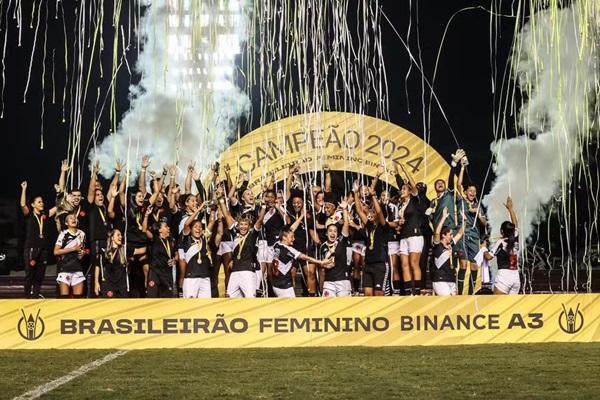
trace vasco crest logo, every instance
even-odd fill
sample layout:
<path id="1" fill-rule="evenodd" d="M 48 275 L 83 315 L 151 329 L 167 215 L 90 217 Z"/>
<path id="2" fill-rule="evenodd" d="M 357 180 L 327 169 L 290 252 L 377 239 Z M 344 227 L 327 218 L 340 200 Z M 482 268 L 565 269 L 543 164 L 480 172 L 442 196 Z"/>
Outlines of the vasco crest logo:
<path id="1" fill-rule="evenodd" d="M 562 304 L 563 310 L 559 316 L 559 325 L 562 331 L 569 334 L 575 334 L 581 330 L 584 324 L 584 318 L 582 313 L 579 309 L 580 303 L 578 303 L 575 312 L 571 307 L 567 310 L 564 304 Z"/>
<path id="2" fill-rule="evenodd" d="M 37 312 L 34 319 L 33 313 L 26 316 L 23 309 L 20 309 L 23 315 L 19 321 L 17 327 L 19 334 L 25 339 L 31 341 L 39 339 L 43 334 L 45 330 L 45 324 L 43 320 L 40 316 L 40 308 Z"/>

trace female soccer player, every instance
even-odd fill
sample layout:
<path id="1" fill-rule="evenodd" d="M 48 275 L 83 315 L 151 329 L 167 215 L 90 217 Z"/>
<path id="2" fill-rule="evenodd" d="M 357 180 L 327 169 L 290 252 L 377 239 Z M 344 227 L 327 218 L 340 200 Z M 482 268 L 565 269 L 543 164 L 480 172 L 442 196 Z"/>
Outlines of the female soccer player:
<path id="1" fill-rule="evenodd" d="M 350 238 L 349 223 L 348 204 L 344 200 L 339 207 L 343 212 L 343 223 L 341 231 L 341 235 L 339 235 L 339 229 L 337 224 L 330 224 L 327 228 L 327 240 L 320 246 L 319 253 L 319 258 L 322 260 L 332 259 L 333 263 L 329 264 L 325 269 L 323 292 L 323 297 L 339 297 L 350 296 L 352 292 L 350 259 L 348 257 L 347 250 L 351 245 Z"/>
<path id="2" fill-rule="evenodd" d="M 390 235 L 390 231 L 373 188 L 369 188 L 367 194 L 369 200 L 373 208 L 366 211 L 361 201 L 361 193 L 355 192 L 355 199 L 356 211 L 360 218 L 364 226 L 363 231 L 366 237 L 366 245 L 364 261 L 365 263 L 363 274 L 363 290 L 365 296 L 384 296 L 384 285 L 387 279 L 388 271 L 387 259 L 388 261 L 387 246 Z"/>
<path id="3" fill-rule="evenodd" d="M 78 224 L 77 218 L 75 214 L 69 214 L 65 219 L 66 229 L 61 232 L 58 237 L 54 249 L 54 255 L 57 256 L 57 281 L 59 288 L 61 298 L 69 298 L 72 287 L 72 293 L 74 298 L 81 298 L 82 296 L 85 279 L 83 272 L 83 264 L 82 260 L 85 254 L 85 249 L 86 237 L 85 233 L 77 228 Z"/>
<path id="4" fill-rule="evenodd" d="M 98 255 L 95 268 L 95 281 L 94 290 L 96 295 L 108 298 L 124 298 L 128 297 L 128 280 L 127 269 L 128 259 L 134 256 L 139 256 L 145 254 L 145 248 L 127 248 L 127 254 L 123 242 L 123 237 L 120 229 L 113 229 L 108 236 L 106 249 Z"/>
<path id="5" fill-rule="evenodd" d="M 44 210 L 44 203 L 41 196 L 36 196 L 27 204 L 27 181 L 21 182 L 21 195 L 20 202 L 21 210 L 25 218 L 26 229 L 26 233 L 24 245 L 24 266 L 26 275 L 25 279 L 24 290 L 26 298 L 38 298 L 45 273 L 47 263 L 49 246 L 48 239 L 50 232 L 49 218 L 53 218 L 56 213 L 56 207 L 52 208 L 47 215 Z"/>
<path id="6" fill-rule="evenodd" d="M 170 227 L 166 220 L 160 220 L 154 223 L 152 229 L 148 229 L 149 219 L 153 212 L 153 207 L 148 207 L 145 214 L 143 224 L 143 231 L 151 242 L 149 248 L 150 268 L 148 278 L 147 297 L 154 298 L 171 298 L 174 294 L 174 288 L 173 271 L 177 264 L 177 254 L 174 240 L 170 234 Z"/>
<path id="7" fill-rule="evenodd" d="M 291 277 L 291 271 L 294 261 L 299 260 L 307 261 L 314 264 L 322 266 L 326 268 L 334 262 L 333 258 L 328 258 L 323 260 L 319 260 L 299 252 L 292 247 L 295 239 L 293 230 L 294 226 L 291 227 L 282 229 L 280 235 L 280 240 L 276 242 L 273 248 L 273 261 L 270 275 L 274 293 L 278 297 L 295 297 L 294 289 Z M 302 220 L 298 220 L 293 224 L 298 224 Z"/>
<path id="8" fill-rule="evenodd" d="M 520 290 L 520 279 L 518 267 L 518 222 L 511 197 L 508 197 L 505 206 L 510 214 L 511 221 L 504 221 L 501 225 L 501 232 L 502 238 L 494 243 L 490 252 L 497 260 L 498 272 L 495 279 L 494 288 L 494 294 L 518 294 Z"/>
<path id="9" fill-rule="evenodd" d="M 477 202 L 477 188 L 475 184 L 470 183 L 466 185 L 463 193 L 456 191 L 458 197 L 457 202 L 457 215 L 466 220 L 465 225 L 465 232 L 461 240 L 458 245 L 458 250 L 460 265 L 458 276 L 458 294 L 462 296 L 464 288 L 464 283 L 467 269 L 470 269 L 468 288 L 468 294 L 473 294 L 475 290 L 476 279 L 478 274 L 478 266 L 475 259 L 480 247 L 480 235 L 478 223 L 482 224 L 483 226 L 488 225 Z M 459 189 L 462 185 L 466 163 L 466 156 L 460 160 L 461 167 L 457 183 Z"/>
<path id="10" fill-rule="evenodd" d="M 457 234 L 453 236 L 452 229 L 448 226 L 444 225 L 450 214 L 447 207 L 445 207 L 439 222 L 434 233 L 433 240 L 432 256 L 434 261 L 434 267 L 432 271 L 432 284 L 434 293 L 439 296 L 453 295 L 457 295 L 455 269 L 456 264 L 454 254 L 454 247 L 458 242 L 464 233 L 464 218 L 462 227 Z"/>
<path id="11" fill-rule="evenodd" d="M 190 218 L 184 227 L 183 234 L 184 235 L 179 246 L 179 257 L 184 266 L 183 277 L 183 298 L 212 298 L 211 281 L 211 270 L 212 268 L 211 251 L 208 245 L 212 229 L 214 225 L 214 219 L 212 217 L 205 230 L 202 225 L 202 221 L 197 219 Z"/>
<path id="12" fill-rule="evenodd" d="M 405 292 L 415 295 L 419 295 L 421 287 L 422 279 L 420 264 L 420 259 L 424 244 L 424 239 L 421 230 L 427 206 L 418 195 L 418 190 L 413 178 L 404 168 L 401 163 L 401 167 L 409 182 L 405 183 L 396 169 L 395 173 L 397 184 L 400 189 L 399 211 L 400 227 L 400 258 L 405 288 Z"/>

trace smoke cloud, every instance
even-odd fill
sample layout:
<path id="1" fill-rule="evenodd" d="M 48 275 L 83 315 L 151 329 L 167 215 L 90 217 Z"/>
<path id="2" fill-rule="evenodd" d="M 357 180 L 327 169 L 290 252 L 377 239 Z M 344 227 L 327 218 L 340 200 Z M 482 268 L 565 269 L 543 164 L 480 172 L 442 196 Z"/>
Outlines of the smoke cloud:
<path id="1" fill-rule="evenodd" d="M 246 15 L 241 1 L 231 0 L 220 2 L 191 2 L 160 0 L 145 0 L 145 8 L 138 34 L 143 45 L 136 64 L 136 72 L 142 75 L 140 84 L 130 87 L 131 109 L 124 115 L 117 132 L 107 137 L 90 155 L 90 161 L 100 160 L 100 173 L 106 177 L 112 176 L 116 158 L 125 161 L 134 174 L 138 171 L 142 156 L 148 153 L 151 157 L 150 169 L 160 170 L 163 165 L 180 161 L 180 166 L 194 160 L 199 168 L 204 168 L 217 158 L 235 132 L 240 116 L 249 112 L 250 100 L 234 83 L 235 59 L 246 36 Z"/>
<path id="2" fill-rule="evenodd" d="M 568 186 L 575 165 L 581 162 L 581 147 L 590 139 L 592 122 L 598 118 L 597 110 L 594 106 L 597 96 L 599 83 L 600 27 L 596 2 L 577 2 L 569 8 L 542 11 L 534 15 L 521 31 L 515 43 L 513 58 L 513 70 L 519 87 L 526 99 L 519 112 L 518 126 L 524 135 L 509 139 L 501 139 L 492 144 L 491 148 L 496 158 L 494 168 L 497 177 L 489 194 L 484 197 L 483 202 L 488 208 L 488 216 L 494 235 L 498 233 L 501 223 L 509 218 L 503 203 L 510 194 L 516 206 L 522 238 L 528 238 L 533 231 L 534 224 L 544 217 L 545 207 L 556 194 L 568 197 Z"/>

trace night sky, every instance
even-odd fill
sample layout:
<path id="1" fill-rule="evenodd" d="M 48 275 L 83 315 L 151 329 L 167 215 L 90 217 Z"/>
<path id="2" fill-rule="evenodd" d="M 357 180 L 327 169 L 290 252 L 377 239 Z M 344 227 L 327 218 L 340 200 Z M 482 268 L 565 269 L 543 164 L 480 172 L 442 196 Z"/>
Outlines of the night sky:
<path id="1" fill-rule="evenodd" d="M 23 104 L 23 93 L 30 61 L 35 24 L 30 28 L 31 4 L 23 1 L 24 28 L 21 48 L 17 46 L 16 22 L 9 19 L 8 39 L 5 62 L 4 118 L 0 120 L 0 129 L 3 135 L 3 144 L 0 148 L 2 164 L 0 172 L 4 188 L 1 193 L 1 198 L 18 200 L 20 181 L 29 180 L 31 193 L 42 193 L 49 200 L 58 177 L 60 160 L 67 154 L 69 125 L 62 122 L 62 91 L 64 72 L 56 74 L 56 104 L 52 104 L 51 74 L 52 54 L 47 54 L 45 90 L 44 149 L 40 149 L 42 86 L 41 78 L 43 45 L 37 42 L 27 101 Z M 494 99 L 491 87 L 490 44 L 490 15 L 479 9 L 462 12 L 454 18 L 448 30 L 441 56 L 435 84 L 435 90 L 461 146 L 467 150 L 470 159 L 469 176 L 481 185 L 491 159 L 489 144 L 494 139 L 492 130 Z M 454 13 L 466 7 L 483 6 L 489 8 L 489 1 L 443 1 L 435 0 L 407 1 L 387 0 L 382 2 L 383 9 L 403 38 L 406 39 L 409 22 L 413 18 L 409 44 L 414 55 L 418 56 L 417 37 L 417 25 L 425 74 L 431 79 L 437 54 L 446 24 Z M 410 65 L 408 53 L 388 23 L 382 18 L 384 53 L 389 84 L 390 106 L 390 120 L 420 136 L 424 135 L 421 78 L 420 72 L 414 65 L 406 81 L 406 75 Z M 446 158 L 457 147 L 448 127 L 438 109 L 434 105 L 430 133 L 430 144 Z M 501 34 L 498 38 L 496 68 L 501 79 L 509 55 L 515 21 L 511 18 L 501 18 Z M 64 42 L 62 22 L 49 21 L 47 49 L 55 49 L 55 64 L 62 62 Z M 128 109 L 128 86 L 138 78 L 121 72 L 117 81 L 117 110 L 120 115 Z M 111 41 L 105 41 L 105 72 L 111 65 Z M 94 107 L 87 107 L 85 113 L 84 125 L 88 130 L 94 115 Z M 105 115 L 100 131 L 105 135 L 108 130 L 108 119 Z M 91 85 L 106 89 L 106 81 L 92 81 Z M 6 5 L 4 1 L 1 28 L 4 36 Z M 135 62 L 136 51 L 130 51 L 128 57 L 131 67 Z M 53 2 L 49 2 L 48 16 L 54 18 Z M 72 13 L 69 4 L 65 4 L 65 15 Z M 505 4 L 505 13 L 510 14 L 509 4 Z M 109 20 L 104 26 L 108 32 L 111 26 Z M 73 26 L 67 26 L 68 35 L 73 31 Z"/>

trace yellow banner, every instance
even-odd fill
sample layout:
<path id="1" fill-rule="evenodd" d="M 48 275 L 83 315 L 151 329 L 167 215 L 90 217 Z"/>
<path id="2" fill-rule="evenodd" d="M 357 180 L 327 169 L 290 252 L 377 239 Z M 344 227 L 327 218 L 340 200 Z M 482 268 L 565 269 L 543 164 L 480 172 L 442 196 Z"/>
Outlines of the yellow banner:
<path id="1" fill-rule="evenodd" d="M 0 300 L 0 349 L 63 349 L 104 348 L 136 349 L 159 348 L 230 348 L 253 347 L 445 345 L 499 343 L 566 342 L 600 342 L 600 295 L 595 294 L 553 295 L 353 298 L 244 299 L 138 300 L 131 299 L 73 300 Z"/>
<path id="2" fill-rule="evenodd" d="M 263 177 L 273 175 L 276 181 L 284 180 L 291 165 L 298 161 L 301 172 L 318 171 L 326 164 L 333 170 L 353 172 L 374 176 L 379 166 L 386 168 L 386 174 L 380 178 L 395 187 L 394 168 L 402 163 L 418 182 L 432 183 L 439 178 L 446 180 L 449 173 L 449 166 L 441 156 L 421 138 L 405 129 L 386 121 L 363 115 L 338 112 L 322 112 L 320 113 L 304 114 L 282 119 L 263 126 L 249 133 L 231 145 L 220 157 L 221 165 L 230 164 L 234 178 L 240 172 L 248 173 L 250 179 L 249 186 L 256 193 L 260 191 L 260 183 L 265 181 Z M 432 184 L 428 195 L 435 195 Z"/>

